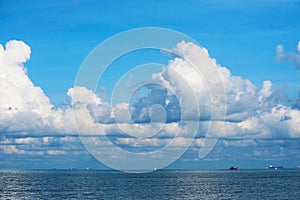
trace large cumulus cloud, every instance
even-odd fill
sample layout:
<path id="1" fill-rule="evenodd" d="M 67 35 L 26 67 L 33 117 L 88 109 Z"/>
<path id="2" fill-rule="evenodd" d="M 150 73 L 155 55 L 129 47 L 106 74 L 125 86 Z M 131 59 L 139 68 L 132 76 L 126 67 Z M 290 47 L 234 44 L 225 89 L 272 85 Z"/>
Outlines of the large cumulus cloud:
<path id="1" fill-rule="evenodd" d="M 182 115 L 192 116 L 188 119 L 200 121 L 198 137 L 203 138 L 211 120 L 219 121 L 223 118 L 212 118 L 212 111 L 217 112 L 222 105 L 226 105 L 225 124 L 221 138 L 300 138 L 300 111 L 297 102 L 292 106 L 283 105 L 279 103 L 282 97 L 281 93 L 273 88 L 272 81 L 265 80 L 259 88 L 250 81 L 241 77 L 232 75 L 229 69 L 218 64 L 216 60 L 210 57 L 207 50 L 192 43 L 180 42 L 175 49 L 179 56 L 169 61 L 168 65 L 159 72 L 152 75 L 152 78 L 160 83 L 160 87 L 150 85 L 146 86 L 149 92 L 132 103 L 126 102 L 113 105 L 105 102 L 90 89 L 79 86 L 67 89 L 67 95 L 74 105 L 67 105 L 60 108 L 54 108 L 49 99 L 40 87 L 34 85 L 28 76 L 24 63 L 29 60 L 31 51 L 29 46 L 23 42 L 14 40 L 8 42 L 4 47 L 0 45 L 0 130 L 2 143 L 0 145 L 3 153 L 11 153 L 24 154 L 28 149 L 18 149 L 17 143 L 27 144 L 34 143 L 38 146 L 46 145 L 55 138 L 62 139 L 68 135 L 72 137 L 76 135 L 77 130 L 88 135 L 122 135 L 122 137 L 114 138 L 115 143 L 119 145 L 138 146 L 145 145 L 154 147 L 163 145 L 171 138 L 177 136 L 176 145 L 185 145 L 185 138 L 190 136 L 186 134 L 182 134 L 185 130 L 180 121 Z M 167 120 L 165 124 L 156 124 L 156 126 L 148 127 L 144 124 L 150 122 L 150 107 L 158 104 L 166 110 Z M 122 120 L 120 125 L 116 123 L 114 114 L 124 109 L 130 112 L 133 123 L 126 123 L 126 119 Z M 150 131 L 155 133 L 156 129 L 162 130 L 160 134 L 147 140 L 139 139 L 123 134 L 124 131 L 134 131 L 136 135 L 146 136 Z M 195 119 L 193 113 L 196 109 L 190 105 L 189 100 L 194 98 L 199 102 L 200 118 Z M 210 89 L 226 95 L 226 99 L 219 98 L 211 99 Z M 45 154 L 64 154 L 67 150 L 48 149 Z M 15 140 L 6 138 L 10 136 L 21 136 L 40 139 Z M 217 74 L 221 79 L 224 87 L 220 87 L 215 81 Z M 199 146 L 203 144 L 202 139 L 197 139 L 194 145 Z M 183 98 L 186 102 L 185 107 L 179 106 Z M 74 122 L 74 111 L 80 119 Z M 196 69 L 189 61 L 197 61 Z M 283 56 L 281 47 L 279 47 L 278 56 Z M 203 73 L 197 71 L 197 66 Z M 186 56 L 189 60 L 184 59 Z"/>
<path id="2" fill-rule="evenodd" d="M 42 130 L 48 126 L 46 119 L 51 116 L 53 112 L 53 108 L 48 97 L 44 93 L 40 87 L 36 87 L 29 78 L 27 74 L 26 69 L 23 64 L 30 58 L 31 51 L 29 46 L 28 46 L 23 42 L 14 40 L 7 43 L 4 50 L 2 44 L 0 47 L 0 92 L 1 96 L 0 101 L 0 131 L 27 131 L 28 126 Z"/>

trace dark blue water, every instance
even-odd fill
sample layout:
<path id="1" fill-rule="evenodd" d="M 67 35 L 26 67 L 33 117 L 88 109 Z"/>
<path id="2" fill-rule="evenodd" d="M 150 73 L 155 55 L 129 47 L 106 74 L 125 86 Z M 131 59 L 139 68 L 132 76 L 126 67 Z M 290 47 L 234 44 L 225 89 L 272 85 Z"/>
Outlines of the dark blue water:
<path id="1" fill-rule="evenodd" d="M 215 171 L 159 171 L 151 173 L 141 174 L 133 174 L 111 171 L 81 171 L 47 170 L 36 170 L 32 171 L 28 170 L 0 170 L 0 199 L 265 199 L 300 199 L 300 170 L 247 170 L 229 171 L 225 170 Z"/>

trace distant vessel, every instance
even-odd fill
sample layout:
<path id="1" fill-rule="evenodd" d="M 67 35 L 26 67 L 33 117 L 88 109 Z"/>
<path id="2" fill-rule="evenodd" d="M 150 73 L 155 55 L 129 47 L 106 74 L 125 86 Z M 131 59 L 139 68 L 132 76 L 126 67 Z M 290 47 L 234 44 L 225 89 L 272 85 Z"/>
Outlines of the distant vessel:
<path id="1" fill-rule="evenodd" d="M 268 169 L 272 169 L 276 170 L 279 169 L 283 169 L 285 167 L 281 166 L 275 166 L 269 165 Z"/>
<path id="2" fill-rule="evenodd" d="M 236 166 L 232 166 L 228 169 L 231 170 L 238 170 L 238 167 Z"/>

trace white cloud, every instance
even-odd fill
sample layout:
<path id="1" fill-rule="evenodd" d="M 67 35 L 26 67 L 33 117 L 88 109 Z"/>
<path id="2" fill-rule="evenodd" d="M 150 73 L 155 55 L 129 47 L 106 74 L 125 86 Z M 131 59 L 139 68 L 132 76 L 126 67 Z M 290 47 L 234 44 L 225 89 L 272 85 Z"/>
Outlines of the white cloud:
<path id="1" fill-rule="evenodd" d="M 276 48 L 276 56 L 277 60 L 281 61 L 285 61 L 290 62 L 298 69 L 300 69 L 300 41 L 299 41 L 296 48 L 296 52 L 288 52 L 286 53 L 285 54 L 283 45 L 278 45 Z"/>
<path id="2" fill-rule="evenodd" d="M 79 86 L 68 90 L 67 95 L 73 100 L 74 108 L 73 110 L 70 104 L 68 107 L 55 109 L 48 98 L 40 87 L 35 86 L 29 78 L 23 64 L 30 58 L 31 48 L 23 42 L 14 40 L 7 42 L 5 50 L 2 45 L 0 48 L 0 110 L 0 130 L 3 134 L 15 132 L 21 132 L 29 134 L 62 134 L 76 133 L 73 114 L 74 109 L 86 116 L 85 121 L 78 125 L 83 125 L 82 128 L 89 126 L 96 127 L 91 113 L 95 113 L 94 117 L 101 118 L 106 118 L 110 110 L 103 112 L 95 109 L 95 112 L 93 112 L 93 105 L 96 109 L 98 105 L 103 105 L 100 98 L 91 91 L 83 87 Z M 74 93 L 76 94 L 74 99 Z"/>
<path id="3" fill-rule="evenodd" d="M 24 63 L 28 60 L 30 59 L 31 50 L 29 46 L 24 43 L 23 41 L 12 40 L 8 42 L 5 47 L 5 51 L 2 45 L 0 47 L 0 57 L 2 61 L 10 65 Z"/>
<path id="4" fill-rule="evenodd" d="M 170 61 L 168 66 L 152 76 L 154 80 L 159 80 L 169 91 L 159 88 L 152 87 L 148 96 L 133 105 L 126 102 L 111 106 L 105 102 L 91 90 L 80 86 L 68 89 L 67 95 L 73 101 L 74 107 L 70 105 L 55 109 L 41 88 L 34 85 L 27 74 L 24 64 L 30 57 L 30 48 L 24 42 L 16 41 L 9 41 L 5 48 L 0 47 L 0 135 L 17 135 L 25 137 L 13 140 L 1 138 L 0 147 L 5 154 L 23 154 L 27 152 L 34 153 L 25 148 L 21 149 L 22 145 L 29 145 L 33 144 L 38 147 L 68 143 L 77 146 L 79 140 L 72 137 L 55 137 L 59 136 L 76 134 L 76 129 L 83 134 L 105 135 L 122 134 L 122 138 L 118 139 L 119 144 L 135 146 L 163 146 L 174 137 L 180 137 L 171 144 L 181 146 L 188 144 L 190 135 L 186 132 L 186 127 L 178 122 L 181 114 L 187 118 L 196 120 L 194 102 L 195 98 L 200 104 L 199 109 L 201 113 L 199 135 L 203 138 L 210 125 L 211 111 L 219 112 L 218 108 L 225 104 L 227 108 L 226 119 L 222 138 L 270 138 L 275 137 L 300 138 L 300 111 L 284 105 L 278 104 L 278 95 L 272 86 L 272 82 L 267 80 L 263 82 L 262 88 L 258 88 L 248 80 L 238 76 L 233 76 L 228 69 L 217 64 L 216 60 L 210 57 L 207 50 L 192 43 L 181 42 L 177 45 L 176 52 L 182 56 Z M 167 109 L 168 123 L 153 123 L 149 126 L 139 122 L 148 122 L 149 116 L 149 108 L 156 103 Z M 46 149 L 43 154 L 52 155 L 65 154 L 69 149 Z M 123 133 L 131 133 L 138 137 L 146 137 L 150 134 L 154 138 L 146 139 L 136 139 L 128 137 Z M 203 139 L 194 140 L 194 146 L 203 146 Z M 220 76 L 224 85 L 224 91 L 216 77 L 216 71 Z M 115 122 L 116 113 L 127 113 L 126 115 L 119 115 L 118 123 Z M 278 55 L 284 56 L 282 47 L 278 47 Z M 224 92 L 226 95 L 226 101 L 218 95 Z M 128 113 L 134 114 L 136 118 L 128 119 Z M 211 91 L 217 94 L 213 100 L 210 95 Z M 198 68 L 194 68 L 190 63 L 196 63 Z M 185 101 L 181 109 L 178 103 Z M 179 98 L 177 99 L 170 91 L 174 92 Z M 74 113 L 77 118 L 75 125 L 74 121 Z M 35 138 L 44 134 L 45 137 Z M 175 111 L 180 109 L 183 113 Z M 160 131 L 158 135 L 152 135 Z M 240 143 L 244 145 L 248 143 Z"/>
<path id="5" fill-rule="evenodd" d="M 49 155 L 61 155 L 66 154 L 66 152 L 61 150 L 48 150 L 47 153 Z"/>
<path id="6" fill-rule="evenodd" d="M 263 86 L 259 93 L 259 96 L 260 100 L 263 100 L 263 98 L 267 98 L 271 96 L 272 92 L 272 85 L 271 81 L 264 81 L 263 84 Z"/>
<path id="7" fill-rule="evenodd" d="M 258 143 L 254 140 L 249 139 L 245 139 L 243 140 L 224 140 L 222 141 L 225 146 L 234 146 L 241 147 L 256 146 L 257 144 Z"/>
<path id="8" fill-rule="evenodd" d="M 205 81 L 210 84 L 212 90 L 219 85 L 214 85 L 213 78 L 217 74 L 211 69 L 217 69 L 223 81 L 226 97 L 226 108 L 227 106 L 226 121 L 222 137 L 255 137 L 259 138 L 274 137 L 300 137 L 299 122 L 297 117 L 300 113 L 299 110 L 293 109 L 291 107 L 280 105 L 280 99 L 284 97 L 277 91 L 272 88 L 272 82 L 268 80 L 264 81 L 261 89 L 259 89 L 250 81 L 238 76 L 233 76 L 228 69 L 217 64 L 215 59 L 210 58 L 207 50 L 190 43 L 180 42 L 177 47 L 177 51 L 184 57 L 187 55 L 193 58 L 189 59 L 199 59 L 203 63 L 198 63 L 197 67 L 203 71 L 208 71 L 205 77 L 186 61 L 180 58 L 175 58 L 175 60 L 170 62 L 168 68 L 164 69 L 160 72 L 153 75 L 154 79 L 160 80 L 162 84 L 172 88 L 176 91 L 181 89 L 181 85 L 185 85 L 177 75 L 180 74 L 188 83 L 194 91 L 200 104 L 201 115 L 209 119 L 211 110 L 206 108 L 212 107 L 208 94 L 209 92 L 205 85 Z M 205 133 L 208 129 L 209 123 L 201 120 L 201 125 L 200 132 Z M 187 94 L 180 93 L 187 99 L 193 98 Z M 195 109 L 193 106 L 187 109 Z M 220 101 L 217 105 L 224 103 Z M 177 72 L 175 75 L 173 71 Z M 185 87 L 183 90 L 187 90 Z"/>
<path id="9" fill-rule="evenodd" d="M 59 137 L 55 136 L 47 137 L 28 137 L 24 136 L 23 138 L 16 138 L 10 137 L 4 138 L 0 140 L 0 148 L 3 154 L 10 154 L 33 155 L 63 155 L 67 154 L 72 155 L 78 155 L 79 152 L 83 153 L 83 148 L 80 139 L 76 136 Z"/>
<path id="10" fill-rule="evenodd" d="M 7 145 L 3 146 L 0 146 L 0 147 L 2 150 L 4 154 L 26 154 L 26 151 L 25 150 L 21 150 L 16 147 L 17 146 L 11 145 Z"/>
<path id="11" fill-rule="evenodd" d="M 36 87 L 29 78 L 23 65 L 30 57 L 30 48 L 24 42 L 12 40 L 6 44 L 6 48 L 5 51 L 1 45 L 0 50 L 0 92 L 1 96 L 0 101 L 0 131 L 17 131 L 28 130 L 29 127 L 42 129 L 47 126 L 47 117 L 50 117 L 53 112 L 53 106 L 40 87 Z"/>
<path id="12" fill-rule="evenodd" d="M 72 99 L 72 102 L 75 107 L 77 106 L 84 105 L 94 104 L 98 105 L 101 104 L 101 100 L 93 91 L 81 86 L 76 86 L 76 87 L 68 89 L 67 95 Z"/>
<path id="13" fill-rule="evenodd" d="M 117 139 L 117 143 L 120 145 L 125 145 L 133 147 L 158 147 L 158 149 L 167 145 L 172 141 L 171 145 L 169 146 L 174 147 L 184 147 L 188 145 L 189 145 L 190 141 L 188 138 L 182 137 L 178 137 L 174 138 L 119 138 Z M 198 147 L 200 147 L 203 143 L 203 139 L 195 139 L 193 142 L 193 146 Z"/>
<path id="14" fill-rule="evenodd" d="M 14 142 L 16 143 L 14 144 L 35 144 L 40 143 L 39 139 L 37 138 L 33 138 L 30 137 L 26 138 L 16 138 Z"/>
<path id="15" fill-rule="evenodd" d="M 231 121 L 242 121 L 254 115 L 259 111 L 264 111 L 269 110 L 279 102 L 274 99 L 281 97 L 274 94 L 271 81 L 264 81 L 261 91 L 248 80 L 238 76 L 233 76 L 228 69 L 217 64 L 216 60 L 210 57 L 207 50 L 192 43 L 181 42 L 177 46 L 176 51 L 186 59 L 176 58 L 174 60 L 170 61 L 168 67 L 164 69 L 160 72 L 153 75 L 154 79 L 159 80 L 162 84 L 176 92 L 178 96 L 184 99 L 193 99 L 193 95 L 195 94 L 198 102 L 200 103 L 199 109 L 201 110 L 201 119 L 210 120 L 212 116 L 211 112 L 221 112 L 222 106 L 226 105 L 227 112 L 226 116 L 226 120 Z M 195 107 L 192 107 L 193 103 L 187 101 L 186 105 L 183 109 L 185 113 L 195 113 Z M 221 97 L 223 96 L 218 94 L 226 93 L 226 99 Z M 220 84 L 217 78 L 220 75 L 222 83 Z M 192 88 L 193 92 L 188 92 Z M 213 92 L 215 96 L 210 96 Z"/>

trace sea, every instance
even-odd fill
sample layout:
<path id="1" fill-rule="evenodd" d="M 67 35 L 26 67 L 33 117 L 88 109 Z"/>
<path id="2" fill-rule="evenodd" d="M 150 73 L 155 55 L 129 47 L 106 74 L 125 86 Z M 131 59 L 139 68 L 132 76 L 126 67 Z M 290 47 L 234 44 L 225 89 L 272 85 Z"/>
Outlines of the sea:
<path id="1" fill-rule="evenodd" d="M 300 169 L 282 169 L 278 170 L 262 169 L 260 170 L 239 170 L 235 171 L 225 170 L 164 170 L 147 173 L 126 173 L 117 171 L 101 170 L 0 170 L 0 199 L 95 199 L 123 199 L 127 200 L 134 199 L 194 199 L 266 199 L 300 199 Z"/>

